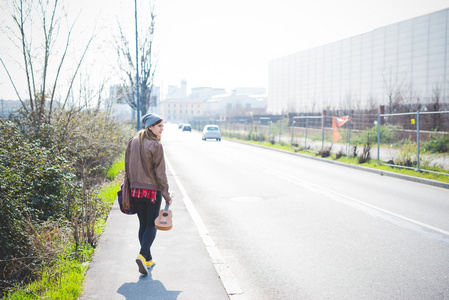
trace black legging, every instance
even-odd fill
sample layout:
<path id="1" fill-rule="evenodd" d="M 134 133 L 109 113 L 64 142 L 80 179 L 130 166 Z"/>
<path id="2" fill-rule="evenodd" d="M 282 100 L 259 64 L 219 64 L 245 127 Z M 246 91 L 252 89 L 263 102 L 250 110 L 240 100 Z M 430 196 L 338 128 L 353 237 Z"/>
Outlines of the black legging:
<path id="1" fill-rule="evenodd" d="M 158 217 L 160 209 L 161 203 L 161 192 L 158 191 L 156 197 L 156 202 L 152 205 L 151 200 L 144 198 L 137 198 L 131 197 L 139 219 L 139 230 L 138 234 L 140 245 L 141 245 L 140 254 L 148 261 L 152 260 L 151 250 L 151 246 L 156 236 L 157 229 L 155 227 L 154 220 Z"/>

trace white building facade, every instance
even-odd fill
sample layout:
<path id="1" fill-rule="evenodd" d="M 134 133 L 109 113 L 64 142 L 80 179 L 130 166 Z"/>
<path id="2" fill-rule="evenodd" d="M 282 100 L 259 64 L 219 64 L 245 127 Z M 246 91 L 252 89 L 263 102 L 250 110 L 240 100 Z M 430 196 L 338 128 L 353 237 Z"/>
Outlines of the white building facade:
<path id="1" fill-rule="evenodd" d="M 160 113 L 164 120 L 172 122 L 188 122 L 190 120 L 203 115 L 203 100 L 197 99 L 183 98 L 185 99 L 168 99 L 160 102 Z"/>
<path id="2" fill-rule="evenodd" d="M 405 103 L 429 101 L 437 89 L 442 100 L 447 101 L 449 85 L 449 8 L 440 11 L 390 25 L 353 37 L 272 60 L 269 65 L 269 85 L 267 111 L 274 114 L 293 112 L 319 111 L 326 108 L 344 108 L 348 105 L 354 108 L 366 108 L 383 104 L 388 105 L 392 98 Z"/>

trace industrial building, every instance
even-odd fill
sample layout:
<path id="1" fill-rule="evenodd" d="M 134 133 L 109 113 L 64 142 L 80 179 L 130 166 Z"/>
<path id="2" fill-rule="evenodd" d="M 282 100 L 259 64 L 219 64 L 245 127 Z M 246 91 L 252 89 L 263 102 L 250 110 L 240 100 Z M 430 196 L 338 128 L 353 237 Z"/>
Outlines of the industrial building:
<path id="1" fill-rule="evenodd" d="M 270 61 L 267 112 L 273 114 L 283 114 L 291 112 L 317 112 L 323 109 L 359 109 L 372 108 L 382 105 L 423 103 L 432 101 L 436 96 L 441 101 L 448 102 L 449 88 L 449 8 L 379 28 L 366 33 L 282 57 Z"/>

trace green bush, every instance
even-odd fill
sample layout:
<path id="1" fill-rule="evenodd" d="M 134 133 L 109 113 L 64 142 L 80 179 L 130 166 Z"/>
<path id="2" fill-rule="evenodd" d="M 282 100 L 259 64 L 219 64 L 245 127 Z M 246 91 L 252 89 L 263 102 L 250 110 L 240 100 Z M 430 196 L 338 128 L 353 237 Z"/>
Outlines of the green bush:
<path id="1" fill-rule="evenodd" d="M 331 156 L 332 150 L 332 146 L 328 146 L 330 147 L 326 147 L 318 151 L 317 156 L 322 156 L 320 157 L 325 158 Z"/>
<path id="2" fill-rule="evenodd" d="M 38 231 L 43 233 L 34 239 L 35 248 L 47 248 L 56 253 L 50 263 L 42 264 L 37 280 L 12 290 L 2 299 L 78 299 L 82 291 L 82 283 L 94 250 L 92 246 L 88 244 L 77 246 L 71 238 L 69 232 L 64 232 L 58 228 L 57 222 L 48 222 L 41 225 L 39 229 L 32 229 L 32 231 Z M 120 187 L 117 181 L 108 182 L 97 189 L 94 196 L 99 199 L 98 214 L 98 218 L 95 224 L 95 231 L 99 236 L 103 231 L 107 217 Z M 123 171 L 123 167 L 119 172 Z"/>
<path id="3" fill-rule="evenodd" d="M 29 117 L 19 115 L 14 120 L 6 121 L 0 119 L 0 190 L 2 194 L 0 201 L 1 209 L 0 218 L 0 297 L 10 288 L 32 281 L 40 275 L 43 266 L 51 265 L 59 253 L 52 245 L 42 246 L 42 236 L 46 236 L 48 228 L 40 226 L 44 223 L 53 224 L 56 230 L 68 231 L 75 246 L 81 248 L 88 244 L 95 247 L 97 239 L 94 222 L 105 212 L 103 205 L 93 194 L 96 187 L 101 185 L 106 179 L 108 168 L 125 149 L 127 140 L 134 134 L 134 130 L 112 119 L 98 111 L 72 111 L 59 112 L 51 121 L 40 124 L 32 124 Z"/>
<path id="4" fill-rule="evenodd" d="M 1 209 L 0 214 L 0 251 L 1 287 L 10 286 L 17 281 L 21 281 L 32 275 L 30 269 L 18 267 L 23 263 L 18 258 L 31 262 L 35 250 L 31 242 L 31 237 L 27 235 L 29 224 L 64 217 L 70 197 L 75 194 L 78 188 L 74 180 L 75 176 L 64 157 L 56 155 L 49 150 L 41 147 L 36 143 L 28 141 L 13 123 L 1 121 L 0 132 L 0 191 L 2 196 L 0 200 Z"/>
<path id="5" fill-rule="evenodd" d="M 370 155 L 371 145 L 369 141 L 365 144 L 365 145 L 361 154 L 361 155 L 357 157 L 357 160 L 359 164 L 361 164 L 369 162 L 371 158 Z"/>
<path id="6" fill-rule="evenodd" d="M 344 149 L 340 149 L 335 155 L 335 160 L 337 160 L 344 156 L 345 154 L 343 150 Z"/>
<path id="7" fill-rule="evenodd" d="M 384 125 L 380 127 L 380 143 L 397 143 L 400 139 L 400 133 L 403 127 L 399 125 Z M 362 131 L 362 133 L 352 137 L 351 142 L 358 145 L 365 145 L 367 142 L 372 143 L 377 143 L 378 131 L 377 124 L 375 126 L 369 129 Z"/>
<path id="8" fill-rule="evenodd" d="M 431 135 L 431 140 L 423 143 L 423 147 L 425 151 L 427 151 L 431 153 L 445 153 L 449 152 L 449 137 L 439 138 L 432 136 Z"/>
<path id="9" fill-rule="evenodd" d="M 412 167 L 416 167 L 417 165 L 417 144 L 415 143 L 410 143 L 412 144 L 407 144 L 403 145 L 398 157 L 394 162 L 396 164 L 400 166 Z"/>

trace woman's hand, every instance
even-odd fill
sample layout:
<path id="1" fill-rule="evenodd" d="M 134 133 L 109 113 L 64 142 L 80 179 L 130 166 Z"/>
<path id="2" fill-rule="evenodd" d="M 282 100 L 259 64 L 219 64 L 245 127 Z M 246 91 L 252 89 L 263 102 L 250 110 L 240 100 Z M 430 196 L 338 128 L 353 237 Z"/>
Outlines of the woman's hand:
<path id="1" fill-rule="evenodd" d="M 167 201 L 166 199 L 166 203 L 170 204 L 169 205 L 169 206 L 172 205 L 173 199 L 172 198 L 174 197 L 175 193 L 173 192 L 170 193 L 170 197 Z"/>
<path id="2" fill-rule="evenodd" d="M 170 207 L 173 201 L 172 197 L 171 199 L 170 197 L 167 201 L 166 199 L 166 203 L 170 204 L 169 205 Z"/>

